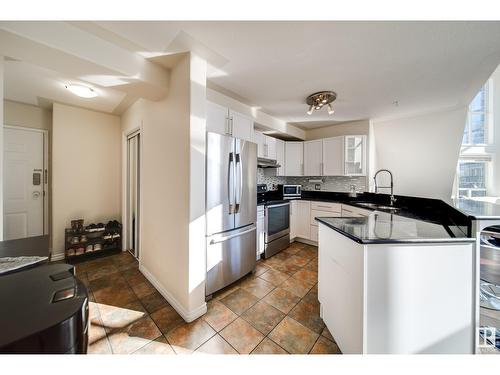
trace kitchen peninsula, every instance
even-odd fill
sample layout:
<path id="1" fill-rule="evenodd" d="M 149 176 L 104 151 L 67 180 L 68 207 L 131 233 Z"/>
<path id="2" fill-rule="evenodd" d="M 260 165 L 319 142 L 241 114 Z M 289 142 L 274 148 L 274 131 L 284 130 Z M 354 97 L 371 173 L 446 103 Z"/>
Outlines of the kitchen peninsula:
<path id="1" fill-rule="evenodd" d="M 452 222 L 440 223 L 437 219 L 425 220 L 407 212 L 405 216 L 375 210 L 366 216 L 358 217 L 316 217 L 319 227 L 319 271 L 318 298 L 321 304 L 321 315 L 343 353 L 474 353 L 476 345 L 477 307 L 477 268 L 478 256 L 475 239 L 467 237 L 467 231 Z"/>

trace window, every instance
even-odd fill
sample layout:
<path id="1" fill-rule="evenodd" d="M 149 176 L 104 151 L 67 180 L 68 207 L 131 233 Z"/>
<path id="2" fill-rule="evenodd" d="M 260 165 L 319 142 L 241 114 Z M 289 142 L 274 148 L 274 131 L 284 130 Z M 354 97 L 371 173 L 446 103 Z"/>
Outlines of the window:
<path id="1" fill-rule="evenodd" d="M 483 197 L 487 195 L 486 189 L 487 161 L 464 160 L 460 160 L 458 164 L 458 169 L 457 173 L 458 179 L 458 197 L 460 198 Z"/>
<path id="2" fill-rule="evenodd" d="M 486 83 L 477 94 L 470 104 L 467 116 L 466 124 L 464 132 L 462 144 L 465 145 L 471 145 L 486 144 L 488 140 L 487 136 L 489 108 L 489 83 Z"/>
<path id="3" fill-rule="evenodd" d="M 487 197 L 493 193 L 491 184 L 495 181 L 494 172 L 494 159 L 495 153 L 493 141 L 493 129 L 489 129 L 493 124 L 493 115 L 492 110 L 494 105 L 490 104 L 493 80 L 489 79 L 472 100 L 468 107 L 466 122 L 457 168 L 454 196 L 460 198 L 474 198 Z"/>

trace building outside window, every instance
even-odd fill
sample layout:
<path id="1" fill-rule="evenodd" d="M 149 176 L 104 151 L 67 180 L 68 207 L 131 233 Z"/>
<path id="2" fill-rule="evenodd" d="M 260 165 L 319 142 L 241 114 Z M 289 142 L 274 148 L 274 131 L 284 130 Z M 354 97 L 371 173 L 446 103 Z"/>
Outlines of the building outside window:
<path id="1" fill-rule="evenodd" d="M 498 188 L 495 184 L 498 177 L 494 169 L 495 162 L 498 157 L 498 145 L 495 144 L 495 133 L 493 117 L 494 113 L 493 96 L 493 78 L 490 78 L 487 82 L 480 90 L 469 105 L 458 163 L 455 184 L 455 196 L 459 198 L 486 199 L 489 197 L 495 198 L 498 193 Z"/>
<path id="2" fill-rule="evenodd" d="M 482 145 L 488 143 L 488 135 L 489 105 L 489 82 L 482 87 L 469 106 L 464 134 L 463 138 L 462 145 Z"/>
<path id="3" fill-rule="evenodd" d="M 464 159 L 466 160 L 460 160 L 458 164 L 458 197 L 460 198 L 483 197 L 487 195 L 486 183 L 488 163 L 487 161 L 473 161 Z"/>

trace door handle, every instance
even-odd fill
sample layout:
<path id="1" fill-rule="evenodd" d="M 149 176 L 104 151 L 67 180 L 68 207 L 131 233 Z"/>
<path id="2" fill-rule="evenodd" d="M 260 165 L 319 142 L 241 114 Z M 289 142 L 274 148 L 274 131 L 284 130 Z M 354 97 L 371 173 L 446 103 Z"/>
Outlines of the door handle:
<path id="1" fill-rule="evenodd" d="M 32 197 L 35 199 L 39 198 L 41 194 L 40 191 L 35 191 L 32 193 Z"/>
<path id="2" fill-rule="evenodd" d="M 216 239 L 212 239 L 210 242 L 210 245 L 213 245 L 219 243 L 224 242 L 230 239 L 249 233 L 256 230 L 256 227 L 254 226 L 242 232 L 223 237 L 220 237 Z"/>
<path id="3" fill-rule="evenodd" d="M 229 215 L 233 214 L 233 206 L 231 198 L 231 191 L 232 189 L 234 193 L 233 185 L 234 179 L 234 170 L 232 166 L 234 159 L 234 154 L 235 153 L 231 152 L 229 153 L 228 174 L 227 187 L 228 193 L 229 213 Z"/>
<path id="4" fill-rule="evenodd" d="M 240 209 L 241 202 L 241 198 L 243 190 L 242 183 L 243 185 L 242 168 L 242 163 L 240 154 L 239 153 L 235 156 L 238 175 L 237 184 L 238 194 L 237 199 L 235 195 L 235 213 L 239 213 Z"/>

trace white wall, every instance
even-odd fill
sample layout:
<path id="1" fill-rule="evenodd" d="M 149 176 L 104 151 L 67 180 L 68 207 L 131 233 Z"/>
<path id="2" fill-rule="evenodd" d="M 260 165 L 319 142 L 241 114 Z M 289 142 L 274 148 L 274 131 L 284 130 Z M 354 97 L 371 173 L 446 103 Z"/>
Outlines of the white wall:
<path id="1" fill-rule="evenodd" d="M 171 71 L 170 93 L 165 100 L 155 102 L 140 100 L 127 110 L 122 117 L 122 130 L 125 134 L 142 122 L 141 203 L 141 217 L 140 234 L 141 242 L 140 269 L 184 319 L 190 321 L 206 312 L 205 295 L 205 272 L 204 193 L 205 179 L 204 175 L 205 125 L 205 62 L 187 53 Z"/>
<path id="2" fill-rule="evenodd" d="M 3 75 L 4 77 L 4 57 L 0 54 L 0 103 L 2 103 L 0 106 L 0 119 L 4 119 L 4 89 L 3 84 L 4 80 Z M 0 184 L 0 241 L 3 240 L 3 216 L 4 218 L 3 209 L 3 184 Z M 3 181 L 3 126 L 0 126 L 0 176 L 2 176 Z"/>
<path id="3" fill-rule="evenodd" d="M 52 127 L 52 111 L 49 109 L 39 107 L 32 105 L 8 100 L 4 100 L 4 124 L 14 126 L 26 127 L 51 131 Z"/>
<path id="4" fill-rule="evenodd" d="M 116 116 L 55 103 L 53 109 L 52 175 L 53 249 L 53 254 L 56 258 L 64 253 L 65 248 L 64 239 L 64 228 L 69 226 L 72 219 L 84 218 L 87 224 L 93 222 L 105 222 L 115 219 L 120 220 L 121 182 L 120 158 L 121 152 L 121 137 L 120 118 Z"/>
<path id="5" fill-rule="evenodd" d="M 466 108 L 444 110 L 439 112 L 423 114 L 410 117 L 384 120 L 371 120 L 371 126 L 372 134 L 370 134 L 374 148 L 371 154 L 375 159 L 370 161 L 373 166 L 371 170 L 370 185 L 373 190 L 373 173 L 377 170 L 383 168 L 388 169 L 393 173 L 395 194 L 434 198 L 442 199 L 446 201 L 450 200 L 459 152 L 465 124 Z M 387 181 L 379 180 L 386 185 Z"/>
<path id="6" fill-rule="evenodd" d="M 324 138 L 340 136 L 347 135 L 369 135 L 369 120 L 361 120 L 359 121 L 354 121 L 338 124 L 328 126 L 314 129 L 309 129 L 305 131 L 306 140 L 312 140 Z"/>

